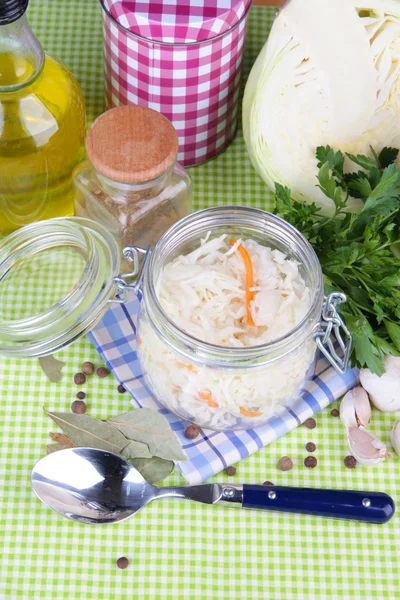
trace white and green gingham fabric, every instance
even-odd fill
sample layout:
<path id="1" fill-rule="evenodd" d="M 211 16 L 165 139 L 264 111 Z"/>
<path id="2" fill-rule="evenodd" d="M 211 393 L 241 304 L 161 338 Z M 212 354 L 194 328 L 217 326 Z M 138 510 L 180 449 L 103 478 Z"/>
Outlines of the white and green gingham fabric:
<path id="1" fill-rule="evenodd" d="M 198 598 L 248 600 L 396 600 L 400 598 L 400 558 L 398 546 L 400 535 L 400 518 L 398 514 L 386 525 L 368 525 L 296 515 L 268 513 L 199 505 L 184 501 L 162 500 L 149 506 L 130 520 L 114 526 L 95 527 L 64 520 L 43 506 L 30 489 L 30 473 L 33 465 L 44 454 L 49 430 L 55 430 L 41 409 L 68 411 L 77 391 L 72 377 L 85 359 L 99 364 L 99 357 L 86 337 L 57 355 L 65 363 L 63 380 L 58 385 L 49 383 L 35 361 L 0 360 L 0 521 L 0 600 L 178 600 Z M 330 415 L 331 406 L 316 416 L 317 427 L 312 431 L 302 426 L 237 464 L 237 474 L 229 481 L 258 483 L 268 480 L 277 484 L 386 491 L 400 502 L 400 459 L 393 451 L 390 459 L 375 467 L 344 468 L 343 459 L 348 453 L 345 432 L 339 420 Z M 78 77 L 86 98 L 89 121 L 103 110 L 101 39 L 101 10 L 97 0 L 31 0 L 30 20 L 46 49 L 67 64 Z M 270 196 L 250 166 L 240 132 L 233 144 L 218 158 L 193 170 L 197 209 L 217 204 L 245 204 L 268 208 Z M 102 380 L 93 375 L 82 389 L 87 393 L 88 414 L 102 418 L 130 409 L 130 397 L 117 391 L 117 382 L 110 377 Z M 245 67 L 247 72 L 265 39 L 275 10 L 255 7 L 251 9 Z M 386 442 L 397 415 L 373 410 L 371 429 Z M 317 468 L 304 468 L 305 446 L 310 440 L 316 444 Z M 291 471 L 281 472 L 277 467 L 278 458 L 289 455 L 295 464 Z M 130 560 L 127 570 L 118 570 L 115 560 L 124 555 Z M 176 472 L 167 479 L 169 485 L 185 483 L 180 474 Z M 222 473 L 210 480 L 222 482 L 227 476 Z"/>

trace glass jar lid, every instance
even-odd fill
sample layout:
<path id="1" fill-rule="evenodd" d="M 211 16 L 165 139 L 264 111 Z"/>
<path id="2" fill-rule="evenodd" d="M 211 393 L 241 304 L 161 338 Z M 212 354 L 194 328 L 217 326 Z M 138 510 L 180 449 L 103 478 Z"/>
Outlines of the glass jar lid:
<path id="1" fill-rule="evenodd" d="M 0 242 L 0 354 L 24 357 L 38 357 L 50 354 L 64 347 L 91 329 L 104 313 L 108 306 L 108 301 L 115 296 L 119 288 L 120 252 L 114 237 L 102 226 L 88 219 L 71 217 L 55 219 L 33 223 L 18 230 Z"/>

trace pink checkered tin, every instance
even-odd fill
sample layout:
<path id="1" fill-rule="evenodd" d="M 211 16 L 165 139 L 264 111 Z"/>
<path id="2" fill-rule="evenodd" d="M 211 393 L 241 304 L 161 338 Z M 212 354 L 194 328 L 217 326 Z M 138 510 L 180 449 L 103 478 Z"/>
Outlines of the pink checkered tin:
<path id="1" fill-rule="evenodd" d="M 252 0 L 101 0 L 103 8 L 106 87 L 106 97 L 108 107 L 131 103 L 147 106 L 164 114 L 174 125 L 179 135 L 180 147 L 178 161 L 185 165 L 195 165 L 211 159 L 225 148 L 234 136 L 237 127 L 242 62 L 248 12 Z"/>

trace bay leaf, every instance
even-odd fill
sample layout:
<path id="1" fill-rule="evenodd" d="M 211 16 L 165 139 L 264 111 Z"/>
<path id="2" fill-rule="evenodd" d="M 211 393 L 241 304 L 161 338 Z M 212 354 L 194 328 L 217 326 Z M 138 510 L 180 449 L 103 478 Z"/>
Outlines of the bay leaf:
<path id="1" fill-rule="evenodd" d="M 55 452 L 62 450 L 67 449 L 67 446 L 65 446 L 59 443 L 54 443 L 52 444 L 48 444 L 46 447 L 46 454 L 48 455 Z"/>
<path id="2" fill-rule="evenodd" d="M 86 447 L 91 447 L 110 451 L 118 454 L 130 442 L 117 429 L 108 423 L 82 414 L 56 412 L 52 413 L 44 410 L 46 413 L 63 431 L 77 446 Z"/>
<path id="3" fill-rule="evenodd" d="M 131 464 L 135 467 L 148 482 L 152 484 L 156 483 L 166 478 L 174 470 L 174 462 L 156 457 L 154 457 L 148 459 L 144 458 L 137 458 L 130 460 Z"/>
<path id="4" fill-rule="evenodd" d="M 49 435 L 52 440 L 66 447 L 73 448 L 71 447 L 76 447 L 76 444 L 71 440 L 64 434 L 57 432 L 50 432 Z"/>
<path id="5" fill-rule="evenodd" d="M 151 458 L 152 456 L 147 445 L 143 443 L 134 441 L 130 441 L 126 447 L 120 452 L 121 456 L 127 459 L 140 458 Z"/>
<path id="6" fill-rule="evenodd" d="M 65 364 L 65 363 L 57 359 L 52 355 L 47 355 L 49 356 L 40 357 L 39 360 L 40 365 L 43 371 L 47 377 L 51 382 L 58 383 L 62 378 L 61 370 Z"/>
<path id="7" fill-rule="evenodd" d="M 158 410 L 147 408 L 139 408 L 113 417 L 107 422 L 114 426 L 129 440 L 141 442 L 147 444 L 151 455 L 167 460 L 179 461 L 188 459 L 185 454 L 177 437 L 171 429 L 167 420 Z"/>

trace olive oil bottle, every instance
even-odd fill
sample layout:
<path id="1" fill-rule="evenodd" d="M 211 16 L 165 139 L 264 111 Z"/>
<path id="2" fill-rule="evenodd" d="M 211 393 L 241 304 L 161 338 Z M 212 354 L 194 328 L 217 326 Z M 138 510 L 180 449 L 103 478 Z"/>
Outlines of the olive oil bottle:
<path id="1" fill-rule="evenodd" d="M 74 195 L 72 187 L 71 175 L 74 168 L 82 159 L 84 154 L 85 120 L 84 100 L 78 84 L 72 74 L 61 64 L 43 52 L 28 23 L 25 13 L 29 0 L 1 0 L 0 5 L 0 236 L 7 234 L 26 224 L 34 221 L 73 214 Z"/>

